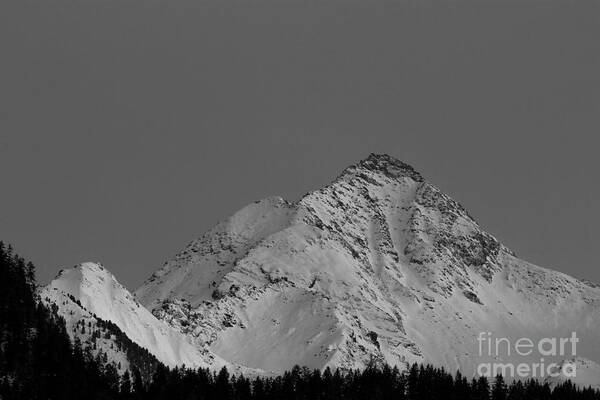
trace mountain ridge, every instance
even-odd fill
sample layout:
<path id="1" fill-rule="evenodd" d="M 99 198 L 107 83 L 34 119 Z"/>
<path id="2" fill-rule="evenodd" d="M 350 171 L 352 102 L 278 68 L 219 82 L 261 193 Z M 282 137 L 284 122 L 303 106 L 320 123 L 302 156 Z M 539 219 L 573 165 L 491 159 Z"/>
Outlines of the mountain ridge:
<path id="1" fill-rule="evenodd" d="M 252 203 L 214 226 L 167 262 L 135 291 L 136 299 L 158 319 L 191 340 L 202 352 L 240 367 L 274 373 L 298 364 L 314 367 L 362 368 L 373 360 L 403 367 L 412 362 L 429 362 L 451 369 L 470 371 L 484 358 L 477 356 L 476 335 L 482 330 L 512 337 L 526 335 L 536 339 L 546 334 L 564 335 L 568 326 L 581 331 L 585 356 L 599 361 L 597 332 L 600 325 L 600 290 L 570 276 L 529 264 L 480 227 L 463 206 L 426 181 L 414 168 L 390 156 L 374 154 L 343 170 L 332 182 L 291 202 L 275 196 Z"/>
<path id="2" fill-rule="evenodd" d="M 71 325 L 80 321 L 97 324 L 98 320 L 110 321 L 115 324 L 134 342 L 142 347 L 147 349 L 166 365 L 171 366 L 186 364 L 192 367 L 203 367 L 207 365 L 199 354 L 189 357 L 196 352 L 195 347 L 167 325 L 159 321 L 140 304 L 129 291 L 118 282 L 114 276 L 99 263 L 87 262 L 76 265 L 70 269 L 62 269 L 54 280 L 40 290 L 40 297 L 48 304 L 57 304 L 62 315 Z M 124 356 L 120 356 L 122 364 L 128 363 Z M 80 309 L 76 314 L 73 309 Z M 78 306 L 74 308 L 73 301 Z M 67 303 L 71 308 L 67 309 Z"/>

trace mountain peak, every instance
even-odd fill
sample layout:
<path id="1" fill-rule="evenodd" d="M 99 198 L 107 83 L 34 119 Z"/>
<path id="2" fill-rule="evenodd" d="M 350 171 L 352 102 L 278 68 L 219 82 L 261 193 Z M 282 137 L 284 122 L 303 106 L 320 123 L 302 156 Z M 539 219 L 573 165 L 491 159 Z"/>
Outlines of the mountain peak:
<path id="1" fill-rule="evenodd" d="M 352 369 L 364 367 L 373 360 L 403 367 L 413 362 L 426 362 L 452 369 L 472 370 L 480 361 L 477 339 L 480 332 L 492 332 L 499 337 L 537 337 L 541 333 L 558 337 L 567 328 L 581 336 L 581 355 L 598 361 L 598 332 L 600 321 L 600 290 L 567 276 L 523 262 L 475 222 L 461 205 L 425 180 L 413 167 L 387 154 L 372 154 L 346 169 L 333 182 L 304 196 L 294 204 L 274 196 L 252 203 L 222 221 L 169 260 L 138 289 L 135 298 L 100 265 L 88 262 L 66 271 L 48 288 L 60 296 L 60 289 L 76 297 L 86 309 L 105 320 L 113 321 L 134 341 L 171 365 L 228 365 L 264 371 L 282 371 L 296 364 L 314 368 L 336 367 Z"/>
<path id="2" fill-rule="evenodd" d="M 92 269 L 99 269 L 103 270 L 105 269 L 103 265 L 99 262 L 89 261 L 85 262 L 83 262 L 76 265 L 75 264 L 75 268 Z"/>
<path id="3" fill-rule="evenodd" d="M 365 162 L 371 162 L 384 163 L 400 165 L 407 165 L 407 164 L 396 158 L 385 153 L 370 153 L 368 157 L 360 161 Z"/>
<path id="4" fill-rule="evenodd" d="M 368 157 L 351 166 L 344 171 L 344 173 L 356 172 L 358 170 L 366 170 L 377 173 L 380 173 L 392 178 L 409 177 L 418 182 L 423 182 L 424 180 L 421 174 L 410 165 L 399 160 L 398 159 L 387 154 L 381 154 L 371 153 Z"/>
<path id="5" fill-rule="evenodd" d="M 112 275 L 109 271 L 105 269 L 101 263 L 97 262 L 84 262 L 77 264 L 70 268 L 61 268 L 53 280 L 64 280 L 68 276 L 75 274 L 79 276 L 94 274 L 99 275 L 97 274 L 106 275 L 104 274 Z"/>
<path id="6" fill-rule="evenodd" d="M 68 269 L 62 270 L 55 279 L 41 289 L 42 297 L 48 302 L 63 306 L 63 316 L 70 326 L 82 319 L 80 310 L 84 310 L 91 317 L 114 323 L 132 341 L 142 347 L 147 349 L 162 362 L 169 366 L 184 365 L 195 367 L 206 367 L 208 358 L 201 349 L 192 344 L 190 339 L 168 325 L 164 322 L 157 319 L 145 308 L 140 305 L 135 298 L 125 287 L 120 284 L 111 272 L 98 263 L 92 262 L 85 262 Z M 64 308 L 66 304 L 76 298 L 78 307 L 72 308 Z"/>
<path id="7" fill-rule="evenodd" d="M 73 268 L 76 269 L 87 272 L 96 272 L 111 273 L 107 270 L 106 270 L 102 264 L 98 262 L 93 262 L 89 261 L 87 262 L 83 262 L 74 266 Z"/>

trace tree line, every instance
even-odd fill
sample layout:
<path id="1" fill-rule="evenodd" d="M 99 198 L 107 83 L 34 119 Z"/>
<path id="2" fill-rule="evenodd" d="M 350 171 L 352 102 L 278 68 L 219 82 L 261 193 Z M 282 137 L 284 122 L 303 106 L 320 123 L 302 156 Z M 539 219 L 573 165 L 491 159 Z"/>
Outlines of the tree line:
<path id="1" fill-rule="evenodd" d="M 159 367 L 149 385 L 141 392 L 128 394 L 127 399 L 140 399 L 163 400 L 171 399 L 226 400 L 447 400 L 600 400 L 600 392 L 589 388 L 580 389 L 568 381 L 551 388 L 547 383 L 542 384 L 535 380 L 519 381 L 507 385 L 502 376 L 497 376 L 490 385 L 488 378 L 468 379 L 459 372 L 453 375 L 440 368 L 436 368 L 430 365 L 413 364 L 407 372 L 402 372 L 396 367 L 373 364 L 362 370 L 343 371 L 339 369 L 311 370 L 297 366 L 279 376 L 247 378 L 242 376 L 231 376 L 225 367 L 218 374 L 205 369 L 193 370 L 182 368 L 170 369 Z"/>
<path id="2" fill-rule="evenodd" d="M 76 340 L 72 344 L 65 327 L 65 321 L 58 315 L 56 306 L 48 308 L 36 297 L 35 267 L 16 254 L 12 248 L 0 242 L 0 400 L 69 400 L 74 399 L 113 400 L 389 400 L 600 400 L 600 392 L 589 388 L 580 388 L 567 381 L 554 387 L 532 380 L 507 384 L 500 375 L 490 383 L 486 378 L 469 379 L 458 372 L 454 374 L 433 366 L 413 364 L 406 372 L 394 367 L 373 363 L 363 370 L 312 370 L 302 367 L 296 367 L 278 376 L 264 377 L 246 377 L 242 375 L 232 375 L 225 367 L 218 372 L 206 369 L 168 368 L 159 362 L 144 349 L 134 346 L 113 323 L 102 322 L 102 329 L 112 332 L 120 345 L 127 349 L 128 357 L 135 359 L 123 375 L 119 375 L 115 366 L 102 357 L 94 356 L 89 347 L 84 347 Z"/>

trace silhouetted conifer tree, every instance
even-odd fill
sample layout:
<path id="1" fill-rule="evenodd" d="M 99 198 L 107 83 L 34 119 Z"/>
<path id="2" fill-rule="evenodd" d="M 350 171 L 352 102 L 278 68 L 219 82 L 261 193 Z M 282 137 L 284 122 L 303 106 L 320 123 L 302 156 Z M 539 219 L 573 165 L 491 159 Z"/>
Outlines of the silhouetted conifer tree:
<path id="1" fill-rule="evenodd" d="M 502 376 L 503 375 L 497 375 L 494 381 L 494 382 L 491 395 L 491 399 L 494 400 L 506 400 L 507 394 L 507 390 L 506 385 Z"/>

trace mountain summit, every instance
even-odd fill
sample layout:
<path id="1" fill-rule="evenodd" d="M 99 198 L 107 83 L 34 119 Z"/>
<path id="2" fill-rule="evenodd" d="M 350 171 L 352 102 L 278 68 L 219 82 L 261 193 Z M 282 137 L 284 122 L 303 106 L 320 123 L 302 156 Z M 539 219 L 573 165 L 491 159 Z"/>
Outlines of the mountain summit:
<path id="1" fill-rule="evenodd" d="M 360 368 L 374 361 L 403 367 L 410 362 L 428 362 L 471 375 L 478 364 L 487 358 L 509 360 L 514 356 L 481 356 L 477 339 L 481 331 L 509 339 L 523 338 L 568 337 L 575 330 L 580 340 L 577 355 L 600 361 L 600 289 L 558 272 L 538 267 L 517 258 L 514 253 L 481 228 L 460 204 L 429 183 L 412 167 L 390 156 L 373 154 L 344 171 L 328 185 L 292 203 L 276 196 L 252 203 L 213 227 L 164 264 L 135 293 L 136 299 L 158 319 L 190 339 L 204 353 L 238 366 L 268 372 L 285 370 L 297 364 L 315 368 L 333 367 Z"/>

